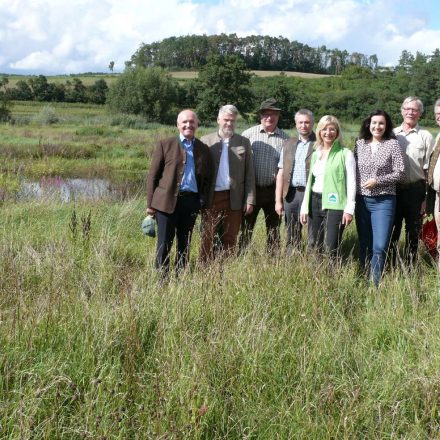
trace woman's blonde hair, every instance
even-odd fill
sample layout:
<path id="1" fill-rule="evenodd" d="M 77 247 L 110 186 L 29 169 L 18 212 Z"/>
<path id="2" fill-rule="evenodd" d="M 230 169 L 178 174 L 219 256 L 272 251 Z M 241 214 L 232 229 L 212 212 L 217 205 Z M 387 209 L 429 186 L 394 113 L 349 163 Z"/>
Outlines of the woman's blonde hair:
<path id="1" fill-rule="evenodd" d="M 340 123 L 336 117 L 332 115 L 324 115 L 319 121 L 317 125 L 316 132 L 316 137 L 315 148 L 323 144 L 323 140 L 321 135 L 321 131 L 328 125 L 334 125 L 337 130 L 337 136 L 335 140 L 338 140 L 342 144 L 342 138 L 341 127 Z"/>

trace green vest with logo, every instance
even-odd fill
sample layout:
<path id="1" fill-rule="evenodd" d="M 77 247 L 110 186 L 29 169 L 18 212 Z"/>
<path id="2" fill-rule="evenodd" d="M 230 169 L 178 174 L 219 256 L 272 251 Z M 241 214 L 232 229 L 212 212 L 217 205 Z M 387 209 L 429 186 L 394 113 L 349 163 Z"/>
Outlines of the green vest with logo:
<path id="1" fill-rule="evenodd" d="M 335 141 L 330 150 L 325 166 L 322 199 L 322 209 L 344 210 L 347 202 L 347 181 L 345 160 L 348 149 L 342 146 L 339 141 Z M 305 196 L 309 207 L 310 205 L 312 187 L 314 183 L 313 168 L 317 160 L 317 150 L 312 155 L 311 164 Z"/>

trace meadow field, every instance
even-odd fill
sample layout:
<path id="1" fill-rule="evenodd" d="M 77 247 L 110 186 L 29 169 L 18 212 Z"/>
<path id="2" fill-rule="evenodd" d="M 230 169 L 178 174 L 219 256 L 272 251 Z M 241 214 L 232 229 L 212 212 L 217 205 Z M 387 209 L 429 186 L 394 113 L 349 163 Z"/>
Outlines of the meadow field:
<path id="1" fill-rule="evenodd" d="M 14 106 L 15 125 L 0 125 L 0 360 L 0 439 L 434 439 L 440 437 L 440 282 L 434 263 L 421 247 L 420 264 L 412 271 L 387 272 L 380 288 L 376 290 L 358 274 L 356 234 L 354 224 L 346 231 L 343 244 L 344 262 L 339 264 L 304 253 L 268 258 L 264 251 L 264 228 L 259 222 L 253 244 L 245 255 L 206 267 L 198 266 L 199 224 L 194 231 L 190 269 L 162 286 L 153 267 L 155 240 L 143 236 L 139 226 L 145 214 L 144 180 L 155 140 L 175 133 L 175 128 L 146 123 L 142 118 L 106 114 L 102 107 L 24 104 Z M 63 180 L 72 177 L 109 179 L 135 189 L 118 198 L 86 199 L 76 198 L 64 203 L 55 191 L 50 197 L 21 198 L 21 187 L 25 181 L 41 181 L 49 177 Z M 358 127 L 344 123 L 347 146 L 354 138 Z M 201 127 L 199 135 L 214 128 Z"/>
<path id="2" fill-rule="evenodd" d="M 90 86 L 98 80 L 103 79 L 110 85 L 119 75 L 119 73 L 97 73 L 62 75 L 52 75 L 47 77 L 49 82 L 54 83 L 66 83 L 67 81 L 71 81 L 75 78 L 79 78 L 85 86 Z M 261 71 L 252 70 L 252 74 L 261 77 L 277 76 L 281 75 L 305 78 L 322 78 L 331 76 L 333 75 L 288 71 Z M 193 71 L 171 71 L 170 74 L 175 78 L 181 80 L 186 80 L 198 78 L 198 71 Z M 9 82 L 7 87 L 15 87 L 17 82 L 21 80 L 27 80 L 31 76 L 21 75 L 12 75 L 8 77 Z"/>

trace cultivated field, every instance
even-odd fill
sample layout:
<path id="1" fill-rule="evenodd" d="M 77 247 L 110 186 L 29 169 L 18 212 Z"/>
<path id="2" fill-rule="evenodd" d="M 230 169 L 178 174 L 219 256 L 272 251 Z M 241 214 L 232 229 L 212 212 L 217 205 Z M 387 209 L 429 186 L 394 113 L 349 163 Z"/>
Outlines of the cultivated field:
<path id="1" fill-rule="evenodd" d="M 315 78 L 322 78 L 331 76 L 333 75 L 317 74 L 300 72 L 284 71 L 250 71 L 255 75 L 261 77 L 266 77 L 284 75 L 288 77 Z M 171 73 L 173 77 L 180 79 L 192 79 L 197 78 L 199 72 L 193 71 L 176 71 Z"/>
<path id="2" fill-rule="evenodd" d="M 97 74 L 89 73 L 91 74 L 65 75 L 53 75 L 47 76 L 48 82 L 53 83 L 65 83 L 68 81 L 72 82 L 74 78 L 80 79 L 85 86 L 90 86 L 100 79 L 104 79 L 109 85 L 118 75 L 117 73 L 113 74 L 107 73 L 95 73 Z M 21 80 L 27 80 L 32 76 L 26 75 L 12 75 L 8 77 L 8 87 L 15 87 L 16 83 Z"/>
<path id="3" fill-rule="evenodd" d="M 59 75 L 51 76 L 47 76 L 48 81 L 52 83 L 66 83 L 68 80 L 72 82 L 74 78 L 80 79 L 85 86 L 90 86 L 100 79 L 104 79 L 109 86 L 119 75 L 118 73 L 101 73 L 97 74 Z M 320 78 L 332 76 L 333 75 L 328 75 L 308 73 L 284 71 L 250 71 L 257 76 L 264 77 L 284 75 L 290 77 L 292 76 L 306 78 Z M 174 77 L 180 80 L 185 80 L 197 78 L 199 72 L 195 71 L 173 71 L 169 73 Z M 25 80 L 29 79 L 29 76 L 14 75 L 8 77 L 9 82 L 7 87 L 14 87 L 19 80 Z"/>
<path id="4" fill-rule="evenodd" d="M 413 271 L 388 272 L 379 290 L 374 289 L 359 275 L 356 260 L 356 236 L 354 224 L 345 233 L 342 265 L 306 253 L 270 259 L 265 255 L 263 222 L 258 223 L 253 245 L 247 254 L 207 268 L 198 266 L 199 224 L 194 233 L 190 270 L 160 287 L 153 265 L 155 241 L 142 235 L 139 227 L 145 211 L 144 191 L 140 189 L 121 199 L 62 201 L 58 198 L 17 199 L 23 179 L 40 180 L 47 176 L 119 179 L 129 185 L 143 182 L 155 140 L 175 132 L 174 128 L 147 123 L 140 118 L 108 115 L 101 107 L 54 105 L 50 111 L 41 106 L 25 105 L 13 108 L 21 118 L 20 125 L 0 125 L 0 185 L 5 199 L 0 204 L 0 438 L 11 439 L 386 439 L 432 439 L 440 437 L 440 286 L 437 271 L 422 248 L 420 265 Z M 352 142 L 357 128 L 346 123 L 347 143 Z M 55 116 L 58 122 L 46 123 Z M 201 134 L 213 129 L 201 128 Z"/>

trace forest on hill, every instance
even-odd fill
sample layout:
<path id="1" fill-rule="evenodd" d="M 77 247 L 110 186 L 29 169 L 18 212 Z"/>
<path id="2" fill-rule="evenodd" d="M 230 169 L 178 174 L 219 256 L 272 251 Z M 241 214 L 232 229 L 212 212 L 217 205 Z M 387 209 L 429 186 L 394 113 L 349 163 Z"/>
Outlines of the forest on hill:
<path id="1" fill-rule="evenodd" d="M 378 67 L 376 56 L 337 50 L 328 50 L 323 46 L 317 49 L 279 37 L 258 36 L 242 38 L 222 34 L 210 36 L 171 37 L 157 43 L 142 44 L 127 63 L 123 73 L 111 75 L 112 80 L 94 77 L 88 86 L 86 77 L 68 78 L 65 82 L 55 81 L 42 75 L 26 77 L 9 84 L 7 75 L 0 80 L 0 119 L 9 120 L 11 116 L 9 109 L 13 101 L 67 102 L 105 104 L 111 112 L 138 115 L 151 122 L 174 123 L 177 110 L 186 107 L 195 108 L 204 124 L 212 123 L 220 106 L 226 103 L 236 104 L 245 119 L 253 118 L 261 101 L 270 96 L 276 97 L 283 107 L 282 126 L 290 127 L 297 108 L 306 107 L 318 115 L 331 113 L 346 121 L 358 122 L 374 108 L 382 108 L 390 113 L 396 124 L 400 118 L 400 105 L 404 98 L 411 95 L 420 97 L 426 108 L 421 122 L 425 125 L 435 125 L 432 109 L 434 103 L 440 96 L 440 49 L 428 54 L 403 51 L 396 67 Z M 171 76 L 172 69 L 197 69 L 197 77 L 183 80 Z M 289 70 L 333 74 L 318 78 L 290 77 L 284 73 Z M 261 77 L 252 73 L 251 69 L 275 71 L 272 77 Z M 109 70 L 114 66 L 110 61 Z"/>
<path id="2" fill-rule="evenodd" d="M 142 44 L 126 64 L 130 66 L 140 66 L 147 67 L 158 66 L 171 69 L 197 69 L 206 64 L 210 55 L 237 55 L 243 60 L 247 68 L 253 70 L 278 70 L 316 73 L 339 74 L 350 64 L 374 69 L 378 68 L 378 59 L 376 55 L 368 55 L 357 52 L 350 53 L 346 50 L 329 49 L 324 45 L 314 48 L 305 44 L 282 37 L 273 37 L 266 35 L 253 35 L 245 37 L 238 37 L 235 33 L 227 35 L 223 33 L 218 35 L 190 35 L 175 37 L 171 37 L 149 44 Z"/>

